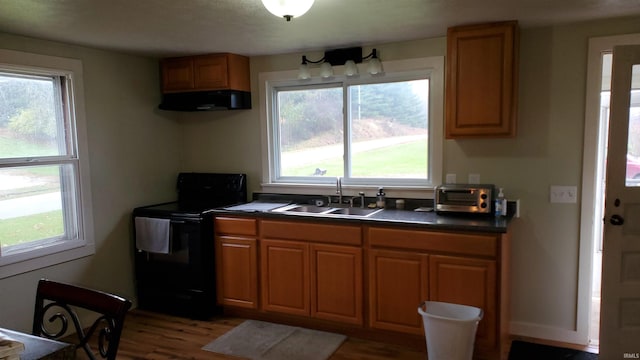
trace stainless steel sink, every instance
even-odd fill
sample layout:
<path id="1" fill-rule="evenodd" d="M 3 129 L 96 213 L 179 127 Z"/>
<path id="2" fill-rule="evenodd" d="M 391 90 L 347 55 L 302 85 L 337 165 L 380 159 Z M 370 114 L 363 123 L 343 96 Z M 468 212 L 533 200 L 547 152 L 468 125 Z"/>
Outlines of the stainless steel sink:
<path id="1" fill-rule="evenodd" d="M 330 211 L 334 209 L 330 207 L 324 207 L 312 205 L 296 205 L 296 206 L 288 208 L 282 210 L 282 212 L 288 212 L 309 213 L 322 213 Z"/>
<path id="2" fill-rule="evenodd" d="M 305 215 L 303 214 L 316 214 L 325 216 L 338 216 L 361 217 L 368 217 L 382 210 L 383 209 L 368 209 L 348 207 L 330 207 L 310 205 L 294 204 L 272 210 L 274 212 Z"/>
<path id="3" fill-rule="evenodd" d="M 382 210 L 383 209 L 373 209 L 355 208 L 349 207 L 351 208 L 339 208 L 331 210 L 328 214 L 335 214 L 355 216 L 369 216 Z"/>

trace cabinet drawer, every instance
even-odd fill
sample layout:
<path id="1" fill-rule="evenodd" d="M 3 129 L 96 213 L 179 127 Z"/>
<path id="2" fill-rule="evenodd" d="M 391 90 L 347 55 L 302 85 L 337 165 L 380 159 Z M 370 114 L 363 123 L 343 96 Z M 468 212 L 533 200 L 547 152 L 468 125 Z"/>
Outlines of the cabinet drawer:
<path id="1" fill-rule="evenodd" d="M 248 218 L 220 217 L 216 217 L 214 221 L 214 228 L 216 233 L 221 234 L 230 234 L 252 236 L 257 236 L 257 220 Z"/>
<path id="2" fill-rule="evenodd" d="M 262 220 L 261 223 L 261 234 L 263 238 L 303 241 L 307 241 L 354 245 L 361 245 L 361 230 L 360 226 L 341 225 L 333 224 L 320 224 L 300 222 Z"/>
<path id="3" fill-rule="evenodd" d="M 370 246 L 390 247 L 403 249 L 422 250 L 432 252 L 446 252 L 471 255 L 486 256 L 497 256 L 497 239 L 496 235 L 440 232 L 413 230 L 408 230 L 385 228 L 377 228 L 371 227 L 366 230 Z"/>

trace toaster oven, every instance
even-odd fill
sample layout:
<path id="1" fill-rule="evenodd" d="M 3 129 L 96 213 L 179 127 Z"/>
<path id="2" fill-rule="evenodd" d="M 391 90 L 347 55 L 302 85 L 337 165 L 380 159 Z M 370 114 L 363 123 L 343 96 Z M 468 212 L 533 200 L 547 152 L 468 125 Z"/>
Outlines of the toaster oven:
<path id="1" fill-rule="evenodd" d="M 490 214 L 492 211 L 492 204 L 495 197 L 495 186 L 490 184 L 447 184 L 436 187 L 435 195 L 435 212 L 442 212 L 473 213 L 484 214 Z"/>

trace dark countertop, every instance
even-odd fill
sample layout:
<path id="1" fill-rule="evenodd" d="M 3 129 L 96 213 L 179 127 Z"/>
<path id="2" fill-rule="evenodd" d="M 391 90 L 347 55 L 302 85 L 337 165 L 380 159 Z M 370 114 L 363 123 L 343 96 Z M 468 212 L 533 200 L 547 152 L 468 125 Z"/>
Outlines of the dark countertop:
<path id="1" fill-rule="evenodd" d="M 385 209 L 367 217 L 348 215 L 278 212 L 264 209 L 270 206 L 264 206 L 264 202 L 271 202 L 281 204 L 288 199 L 281 197 L 259 198 L 259 204 L 260 211 L 251 211 L 249 206 L 245 211 L 218 209 L 213 210 L 214 215 L 226 214 L 231 215 L 259 216 L 265 218 L 272 218 L 293 220 L 325 222 L 347 222 L 371 225 L 377 225 L 417 227 L 424 227 L 425 229 L 501 233 L 506 233 L 510 218 L 506 217 L 495 218 L 491 215 L 459 214 L 438 214 L 432 211 L 413 211 L 414 205 L 406 206 L 407 210 Z M 293 203 L 308 203 L 305 199 L 299 197 L 289 200 Z M 408 200 L 406 204 L 412 204 Z"/>

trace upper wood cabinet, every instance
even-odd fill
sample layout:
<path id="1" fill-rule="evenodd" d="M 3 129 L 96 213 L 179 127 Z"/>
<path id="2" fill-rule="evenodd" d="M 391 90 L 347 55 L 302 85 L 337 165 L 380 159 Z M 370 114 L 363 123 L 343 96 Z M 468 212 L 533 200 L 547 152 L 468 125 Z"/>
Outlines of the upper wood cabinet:
<path id="1" fill-rule="evenodd" d="M 518 74 L 518 30 L 516 21 L 452 27 L 448 29 L 447 40 L 446 94 L 445 102 L 446 124 L 446 138 L 452 139 L 461 138 L 483 138 L 514 137 L 516 133 Z"/>
<path id="2" fill-rule="evenodd" d="M 249 58 L 235 54 L 225 53 L 187 57 L 169 58 L 161 60 L 162 84 L 162 93 L 184 92 L 204 90 L 231 90 L 250 91 L 250 75 Z"/>

